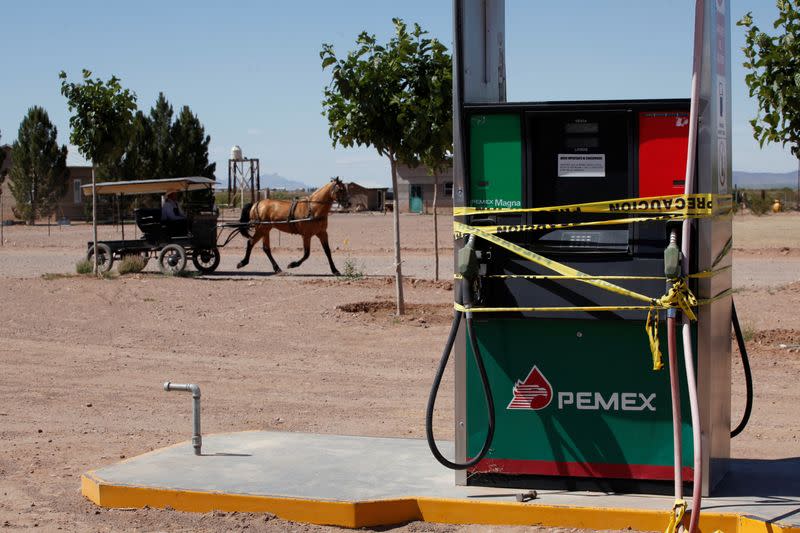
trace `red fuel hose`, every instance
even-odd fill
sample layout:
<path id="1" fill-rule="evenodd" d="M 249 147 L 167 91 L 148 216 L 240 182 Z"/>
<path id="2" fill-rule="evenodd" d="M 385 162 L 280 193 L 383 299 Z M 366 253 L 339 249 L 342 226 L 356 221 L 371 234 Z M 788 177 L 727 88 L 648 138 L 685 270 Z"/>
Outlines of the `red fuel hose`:
<path id="1" fill-rule="evenodd" d="M 676 500 L 682 499 L 682 444 L 680 378 L 678 364 L 676 332 L 677 325 L 675 316 L 667 316 L 667 328 L 669 367 L 671 391 L 674 446 L 674 488 Z"/>

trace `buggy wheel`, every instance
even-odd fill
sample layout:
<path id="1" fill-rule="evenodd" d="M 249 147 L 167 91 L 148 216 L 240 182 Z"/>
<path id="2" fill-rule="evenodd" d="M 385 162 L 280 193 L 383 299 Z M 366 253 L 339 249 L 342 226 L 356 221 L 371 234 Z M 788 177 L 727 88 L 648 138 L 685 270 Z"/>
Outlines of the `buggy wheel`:
<path id="1" fill-rule="evenodd" d="M 110 247 L 104 243 L 97 243 L 97 262 L 98 272 L 108 272 L 112 267 L 114 260 Z M 95 256 L 94 246 L 91 246 L 87 253 L 86 259 L 94 265 L 94 254 Z"/>
<path id="2" fill-rule="evenodd" d="M 212 248 L 194 249 L 192 256 L 192 261 L 196 269 L 201 273 L 206 274 L 214 272 L 220 263 L 220 253 L 217 247 Z"/>
<path id="3" fill-rule="evenodd" d="M 176 274 L 181 272 L 185 269 L 186 263 L 186 254 L 185 250 L 182 246 L 175 244 L 169 244 L 162 249 L 158 257 L 159 270 L 164 274 Z"/>

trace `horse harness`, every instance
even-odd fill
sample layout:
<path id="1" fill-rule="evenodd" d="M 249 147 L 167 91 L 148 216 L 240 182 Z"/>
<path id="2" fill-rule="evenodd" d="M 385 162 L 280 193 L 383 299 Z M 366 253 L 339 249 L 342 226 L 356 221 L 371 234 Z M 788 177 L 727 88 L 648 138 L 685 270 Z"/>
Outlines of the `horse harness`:
<path id="1" fill-rule="evenodd" d="M 311 212 L 310 205 L 312 203 L 317 203 L 322 204 L 331 203 L 333 202 L 314 200 L 310 200 L 310 198 L 298 198 L 296 197 L 292 199 L 287 218 L 287 222 L 292 233 L 300 233 L 297 226 L 301 222 L 310 222 L 316 220 L 316 217 L 313 217 Z M 298 219 L 296 215 L 296 208 L 299 203 L 305 203 L 307 207 L 307 214 L 305 218 Z"/>
<path id="2" fill-rule="evenodd" d="M 292 199 L 290 208 L 288 213 L 287 220 L 289 228 L 292 233 L 299 233 L 297 226 L 296 219 L 296 211 L 297 205 L 299 201 L 305 202 L 307 206 L 307 218 L 310 218 L 310 202 L 308 198 L 300 200 L 296 197 Z"/>

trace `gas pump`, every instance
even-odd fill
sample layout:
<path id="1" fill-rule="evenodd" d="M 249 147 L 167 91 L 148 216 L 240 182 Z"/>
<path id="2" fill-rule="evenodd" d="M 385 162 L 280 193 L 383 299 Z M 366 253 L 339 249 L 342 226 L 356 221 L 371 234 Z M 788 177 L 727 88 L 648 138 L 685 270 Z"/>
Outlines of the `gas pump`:
<path id="1" fill-rule="evenodd" d="M 697 503 L 725 474 L 730 451 L 731 228 L 729 185 L 730 155 L 728 81 L 730 77 L 728 0 L 698 1 L 693 99 L 506 103 L 503 50 L 504 6 L 501 0 L 455 0 L 455 213 L 457 294 L 455 319 L 429 401 L 427 428 L 432 451 L 439 461 L 456 471 L 456 484 L 468 485 L 650 493 L 667 493 L 693 481 Z M 450 347 L 454 346 L 456 374 L 456 459 L 451 462 L 439 454 L 432 437 L 431 413 Z M 678 315 L 685 317 L 684 335 L 676 335 Z M 669 347 L 669 364 L 662 364 L 661 347 Z M 479 45 L 464 37 L 482 34 Z M 669 328 L 657 318 L 666 315 Z"/>

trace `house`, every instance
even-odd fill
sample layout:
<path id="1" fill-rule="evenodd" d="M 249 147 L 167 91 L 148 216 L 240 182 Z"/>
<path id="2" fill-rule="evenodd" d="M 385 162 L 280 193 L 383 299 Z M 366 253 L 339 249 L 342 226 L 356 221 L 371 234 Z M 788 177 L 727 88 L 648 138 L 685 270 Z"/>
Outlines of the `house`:
<path id="1" fill-rule="evenodd" d="M 68 166 L 69 180 L 68 186 L 65 194 L 59 202 L 54 215 L 58 218 L 66 218 L 72 220 L 87 220 L 87 214 L 84 208 L 84 200 L 82 196 L 81 186 L 92 183 L 92 166 Z M 90 215 L 88 219 L 91 220 Z"/>
<path id="2" fill-rule="evenodd" d="M 350 202 L 350 210 L 354 212 L 365 211 L 383 211 L 385 207 L 387 188 L 368 188 L 361 186 L 354 182 L 350 182 L 346 184 Z"/>
<path id="3" fill-rule="evenodd" d="M 81 193 L 81 185 L 91 183 L 91 176 L 92 166 L 67 166 L 69 184 L 64 195 L 57 205 L 54 215 L 55 219 L 66 218 L 72 220 L 85 220 L 84 203 Z M 14 208 L 17 203 L 9 187 L 10 178 L 6 177 L 2 185 L 2 221 L 15 220 Z M 0 148 L 6 152 L 6 157 L 0 169 L 0 173 L 9 172 L 12 165 L 10 146 L 6 145 Z"/>
<path id="4" fill-rule="evenodd" d="M 400 212 L 421 213 L 428 213 L 432 212 L 435 182 L 438 177 L 437 211 L 441 212 L 452 212 L 453 202 L 453 177 L 452 166 L 438 176 L 430 175 L 427 167 L 421 165 L 415 168 L 404 165 L 398 165 L 397 169 L 398 177 L 398 198 L 396 203 Z"/>

